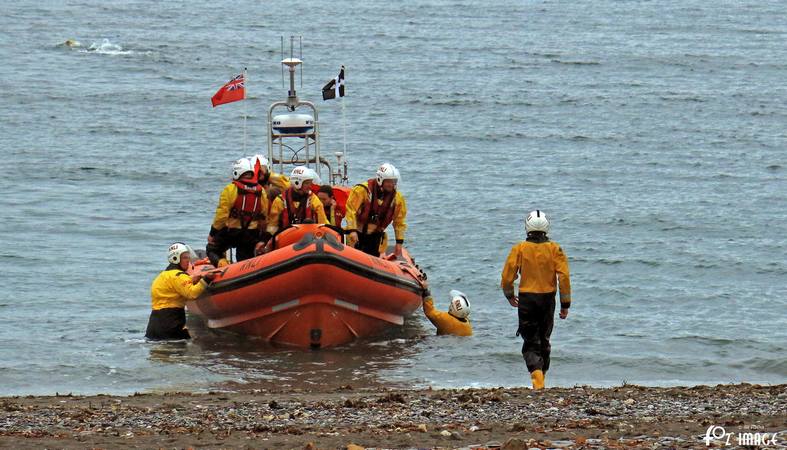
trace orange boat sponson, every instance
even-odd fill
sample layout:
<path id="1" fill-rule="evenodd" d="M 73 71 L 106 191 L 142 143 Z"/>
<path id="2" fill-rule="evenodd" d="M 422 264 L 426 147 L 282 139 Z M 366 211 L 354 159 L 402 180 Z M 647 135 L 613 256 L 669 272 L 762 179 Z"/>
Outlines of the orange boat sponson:
<path id="1" fill-rule="evenodd" d="M 347 343 L 357 338 L 375 334 L 391 326 L 402 326 L 405 317 L 421 306 L 422 274 L 409 257 L 392 261 L 368 255 L 341 243 L 336 232 L 320 225 L 295 225 L 281 242 L 299 240 L 268 254 L 227 266 L 200 299 L 189 303 L 189 311 L 205 318 L 209 327 L 226 329 L 249 335 L 259 336 L 269 341 L 302 347 L 325 347 Z"/>

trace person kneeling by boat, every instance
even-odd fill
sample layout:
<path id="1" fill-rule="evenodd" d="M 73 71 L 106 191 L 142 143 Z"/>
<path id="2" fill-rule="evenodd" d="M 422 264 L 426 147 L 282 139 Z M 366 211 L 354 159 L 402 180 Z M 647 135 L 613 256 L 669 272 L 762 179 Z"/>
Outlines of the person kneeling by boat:
<path id="1" fill-rule="evenodd" d="M 324 212 L 330 225 L 337 227 L 341 227 L 342 221 L 344 217 L 345 213 L 343 209 L 336 201 L 333 192 L 333 188 L 329 185 L 321 185 L 317 193 L 317 195 L 323 206 Z"/>
<path id="2" fill-rule="evenodd" d="M 274 235 L 279 231 L 287 228 L 294 224 L 311 223 L 328 224 L 323 206 L 317 196 L 312 193 L 311 186 L 320 180 L 317 174 L 313 169 L 303 166 L 298 166 L 293 169 L 290 178 L 291 186 L 280 195 L 272 202 L 269 213 L 267 230 L 270 235 Z"/>
<path id="3" fill-rule="evenodd" d="M 406 216 L 407 212 L 405 199 L 396 189 L 400 176 L 399 172 L 392 164 L 384 163 L 377 169 L 375 178 L 370 179 L 366 182 L 356 185 L 350 192 L 346 205 L 346 241 L 348 246 L 353 246 L 370 255 L 379 256 L 381 248 L 387 245 L 384 232 L 388 225 L 393 223 L 396 241 L 395 250 L 395 255 L 401 255 L 406 228 Z"/>
<path id="4" fill-rule="evenodd" d="M 466 295 L 459 291 L 455 290 L 451 290 L 449 294 L 450 298 L 449 308 L 448 312 L 444 312 L 437 310 L 434 306 L 429 288 L 424 291 L 423 309 L 426 316 L 437 328 L 437 335 L 472 336 L 473 332 L 468 318 L 470 313 L 470 306 Z"/>
<path id="5" fill-rule="evenodd" d="M 502 274 L 501 287 L 511 306 L 518 308 L 519 324 L 517 334 L 523 338 L 522 352 L 534 389 L 544 389 L 545 377 L 550 365 L 551 344 L 550 339 L 554 321 L 555 299 L 558 284 L 560 291 L 560 319 L 566 319 L 571 303 L 569 268 L 567 258 L 560 245 L 548 239 L 549 222 L 543 211 L 538 210 L 530 212 L 525 221 L 526 241 L 515 244 L 506 260 Z M 520 279 L 518 296 L 514 294 L 514 282 L 519 274 Z"/>
<path id="6" fill-rule="evenodd" d="M 151 286 L 151 294 L 152 308 L 145 337 L 152 340 L 189 339 L 190 335 L 186 327 L 185 308 L 185 303 L 190 300 L 194 300 L 202 294 L 207 286 L 206 279 L 212 279 L 213 274 L 189 276 L 185 271 L 190 267 L 192 251 L 190 247 L 182 243 L 174 243 L 168 248 L 168 267 L 156 277 Z"/>
<path id="7" fill-rule="evenodd" d="M 241 158 L 234 163 L 232 173 L 233 180 L 222 191 L 208 238 L 206 253 L 212 265 L 219 267 L 229 264 L 224 255 L 229 248 L 236 247 L 236 260 L 240 261 L 251 258 L 255 255 L 255 251 L 261 250 L 264 242 L 269 236 L 265 234 L 266 215 L 268 210 L 268 199 L 265 190 L 258 184 L 253 162 L 246 158 Z"/>

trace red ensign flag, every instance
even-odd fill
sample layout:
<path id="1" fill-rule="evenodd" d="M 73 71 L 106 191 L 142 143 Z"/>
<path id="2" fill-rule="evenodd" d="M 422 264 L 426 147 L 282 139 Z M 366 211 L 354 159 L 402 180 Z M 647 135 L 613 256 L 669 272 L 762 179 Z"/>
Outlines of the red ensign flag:
<path id="1" fill-rule="evenodd" d="M 213 107 L 223 104 L 243 100 L 245 97 L 245 79 L 243 74 L 240 74 L 221 87 L 211 99 Z"/>

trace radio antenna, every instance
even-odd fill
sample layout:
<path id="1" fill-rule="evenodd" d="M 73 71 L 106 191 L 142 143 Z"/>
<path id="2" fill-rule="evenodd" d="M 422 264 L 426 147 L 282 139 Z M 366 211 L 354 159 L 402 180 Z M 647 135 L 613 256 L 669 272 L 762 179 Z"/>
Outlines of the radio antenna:
<path id="1" fill-rule="evenodd" d="M 283 61 L 284 57 L 284 38 L 282 34 L 281 39 L 281 58 Z M 282 88 L 286 87 L 285 86 L 284 70 L 284 66 L 282 64 L 281 68 L 282 84 Z"/>

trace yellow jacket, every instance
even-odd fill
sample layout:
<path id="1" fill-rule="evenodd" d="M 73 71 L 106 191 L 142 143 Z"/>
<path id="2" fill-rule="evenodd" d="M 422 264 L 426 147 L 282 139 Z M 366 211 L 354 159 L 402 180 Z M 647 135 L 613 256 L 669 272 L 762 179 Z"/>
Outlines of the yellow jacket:
<path id="1" fill-rule="evenodd" d="M 193 284 L 190 276 L 179 268 L 173 269 L 167 268 L 156 277 L 151 286 L 152 309 L 157 310 L 168 308 L 183 308 L 187 301 L 194 300 L 202 294 L 207 286 L 205 279 L 201 280 L 197 284 Z"/>
<path id="2" fill-rule="evenodd" d="M 285 175 L 271 172 L 268 181 L 269 186 L 275 187 L 281 192 L 283 192 L 290 188 L 290 183 L 289 178 Z"/>
<path id="3" fill-rule="evenodd" d="M 468 319 L 459 319 L 446 312 L 435 310 L 432 297 L 427 297 L 423 302 L 423 306 L 424 312 L 427 317 L 437 328 L 437 335 L 473 336 L 472 327 Z"/>
<path id="4" fill-rule="evenodd" d="M 368 188 L 368 182 L 364 182 L 354 187 L 350 192 L 346 205 L 346 213 L 345 217 L 346 225 L 345 230 L 351 230 L 362 231 L 364 224 L 358 222 L 358 211 L 364 202 L 371 202 L 371 194 Z M 403 242 L 407 228 L 406 219 L 407 210 L 405 199 L 397 189 L 394 200 L 394 210 L 393 225 L 395 234 L 395 238 L 398 243 Z M 375 224 L 370 224 L 367 230 L 368 234 L 378 231 L 385 231 L 383 230 L 376 230 Z M 378 199 L 378 203 L 382 204 L 382 199 Z"/>
<path id="5" fill-rule="evenodd" d="M 519 292 L 528 293 L 548 293 L 557 291 L 557 284 L 555 280 L 559 280 L 560 296 L 560 302 L 564 305 L 570 305 L 571 299 L 569 269 L 567 258 L 559 245 L 551 241 L 539 242 L 524 241 L 514 245 L 505 263 L 502 273 L 501 286 L 507 298 L 514 295 L 514 282 L 517 276 L 520 275 Z"/>
<path id="6" fill-rule="evenodd" d="M 230 217 L 230 212 L 238 196 L 238 187 L 233 183 L 229 183 L 220 194 L 219 202 L 215 214 L 212 226 L 215 230 L 220 230 L 226 227 L 239 229 L 241 226 L 240 218 L 234 217 Z M 263 215 L 266 215 L 269 207 L 268 198 L 264 188 L 261 192 L 260 200 L 262 204 L 261 211 Z M 266 222 L 263 220 L 252 220 L 247 228 L 252 229 L 256 229 L 260 226 L 259 222 Z"/>
<path id="7" fill-rule="evenodd" d="M 284 209 L 284 201 L 282 197 L 285 194 L 284 193 L 274 199 L 271 205 L 268 218 L 267 230 L 270 234 L 274 234 L 279 230 L 281 214 Z M 315 223 L 324 224 L 328 224 L 329 223 L 325 214 L 322 203 L 317 196 L 310 192 L 308 197 L 309 205 L 316 219 Z M 294 200 L 293 208 L 296 208 L 300 206 L 300 202 L 295 202 Z"/>

